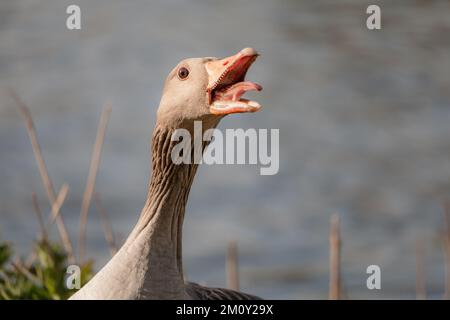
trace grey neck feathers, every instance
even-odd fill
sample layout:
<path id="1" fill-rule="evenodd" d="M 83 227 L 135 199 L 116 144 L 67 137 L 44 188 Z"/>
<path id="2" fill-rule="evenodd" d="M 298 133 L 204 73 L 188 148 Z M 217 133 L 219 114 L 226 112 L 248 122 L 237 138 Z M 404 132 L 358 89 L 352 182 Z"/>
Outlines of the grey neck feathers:
<path id="1" fill-rule="evenodd" d="M 146 250 L 142 253 L 148 261 L 144 286 L 146 291 L 153 291 L 161 293 L 161 288 L 168 290 L 167 295 L 175 295 L 184 288 L 184 284 L 182 260 L 182 227 L 188 196 L 198 165 L 194 164 L 173 164 L 171 157 L 171 151 L 176 142 L 170 140 L 173 130 L 157 125 L 154 130 L 152 141 L 152 174 L 147 199 L 139 220 L 135 228 L 127 241 L 132 247 L 134 242 L 138 247 L 144 241 Z"/>

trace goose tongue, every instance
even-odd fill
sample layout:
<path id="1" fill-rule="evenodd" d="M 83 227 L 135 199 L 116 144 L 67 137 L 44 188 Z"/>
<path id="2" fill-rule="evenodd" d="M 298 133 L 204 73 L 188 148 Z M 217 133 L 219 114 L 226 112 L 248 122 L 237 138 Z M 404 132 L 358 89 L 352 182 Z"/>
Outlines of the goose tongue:
<path id="1" fill-rule="evenodd" d="M 262 86 L 253 82 L 247 81 L 243 81 L 245 82 L 239 82 L 215 92 L 215 99 L 220 100 L 224 100 L 239 101 L 241 96 L 246 92 L 249 91 L 260 91 L 262 90 Z"/>

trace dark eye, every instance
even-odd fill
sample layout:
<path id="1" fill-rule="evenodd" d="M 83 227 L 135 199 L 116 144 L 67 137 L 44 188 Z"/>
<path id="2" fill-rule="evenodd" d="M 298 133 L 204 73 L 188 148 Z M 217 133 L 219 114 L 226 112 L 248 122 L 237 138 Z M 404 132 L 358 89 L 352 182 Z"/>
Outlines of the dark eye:
<path id="1" fill-rule="evenodd" d="M 185 67 L 181 67 L 178 71 L 178 77 L 182 80 L 186 79 L 187 78 L 189 74 L 189 70 Z"/>

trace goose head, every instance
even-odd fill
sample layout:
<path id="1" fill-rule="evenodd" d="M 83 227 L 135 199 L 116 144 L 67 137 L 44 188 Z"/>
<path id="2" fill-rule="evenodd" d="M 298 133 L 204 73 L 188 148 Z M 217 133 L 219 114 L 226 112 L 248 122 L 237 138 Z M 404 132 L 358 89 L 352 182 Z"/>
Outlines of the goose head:
<path id="1" fill-rule="evenodd" d="M 251 48 L 245 48 L 234 55 L 222 59 L 209 57 L 205 58 L 192 58 L 181 61 L 169 74 L 165 82 L 162 96 L 157 114 L 157 122 L 175 128 L 183 127 L 196 120 L 217 124 L 220 119 L 228 114 L 252 112 L 258 111 L 261 107 L 258 102 L 241 98 L 244 92 L 254 90 L 259 91 L 263 88 L 258 84 L 245 80 L 247 71 L 258 56 L 257 52 Z"/>

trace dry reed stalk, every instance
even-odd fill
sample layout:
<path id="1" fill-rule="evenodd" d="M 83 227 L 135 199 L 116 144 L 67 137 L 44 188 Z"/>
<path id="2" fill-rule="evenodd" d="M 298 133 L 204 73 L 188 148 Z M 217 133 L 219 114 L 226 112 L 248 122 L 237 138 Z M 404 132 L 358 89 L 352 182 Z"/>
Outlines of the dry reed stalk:
<path id="1" fill-rule="evenodd" d="M 111 255 L 112 256 L 114 256 L 117 252 L 117 247 L 115 243 L 114 235 L 108 216 L 106 211 L 103 205 L 102 204 L 99 194 L 95 192 L 94 195 L 95 203 L 101 218 L 102 226 L 104 233 L 105 239 L 107 242 L 110 249 Z"/>
<path id="2" fill-rule="evenodd" d="M 65 182 L 60 189 L 57 196 L 56 200 L 51 209 L 51 211 L 46 226 L 43 225 L 42 229 L 46 232 L 46 237 L 43 239 L 47 240 L 48 236 L 47 231 L 49 230 L 59 214 L 60 214 L 60 209 L 62 206 L 64 202 L 67 195 L 69 188 L 68 186 Z M 25 264 L 28 268 L 29 267 L 34 263 L 37 257 L 35 251 L 33 251 L 28 257 L 26 260 Z M 70 262 L 72 263 L 76 262 L 74 260 Z"/>
<path id="3" fill-rule="evenodd" d="M 46 228 L 44 224 L 43 218 L 38 201 L 36 193 L 33 190 L 32 195 L 32 200 L 34 212 L 35 213 L 37 217 L 40 230 L 40 236 L 44 241 L 48 241 L 48 236 Z M 28 269 L 33 264 L 37 257 L 35 252 L 36 251 L 32 250 L 25 262 L 26 269 Z"/>
<path id="4" fill-rule="evenodd" d="M 97 134 L 94 146 L 90 164 L 88 176 L 85 189 L 83 196 L 80 214 L 80 225 L 78 241 L 79 243 L 79 260 L 81 264 L 84 261 L 86 237 L 86 228 L 89 208 L 94 189 L 96 177 L 99 166 L 104 138 L 109 116 L 111 112 L 111 105 L 106 105 L 102 112 L 99 122 Z"/>
<path id="5" fill-rule="evenodd" d="M 43 218 L 38 201 L 36 193 L 33 190 L 32 195 L 32 200 L 34 212 L 36 215 L 38 222 L 41 234 L 42 239 L 47 240 L 48 238 L 47 231 L 45 227 Z"/>
<path id="6" fill-rule="evenodd" d="M 51 226 L 57 219 L 60 214 L 60 210 L 64 202 L 66 197 L 69 190 L 69 186 L 65 183 L 63 183 L 62 187 L 61 187 L 56 199 L 51 208 L 51 214 L 48 220 L 47 225 L 47 229 L 48 231 Z"/>
<path id="7" fill-rule="evenodd" d="M 35 251 L 33 250 L 28 256 L 28 257 L 25 262 L 25 265 L 28 270 L 33 264 L 36 260 L 37 259 L 37 255 Z"/>
<path id="8" fill-rule="evenodd" d="M 228 288 L 234 290 L 239 291 L 239 285 L 238 264 L 237 241 L 231 241 L 228 243 L 226 263 L 227 268 L 227 284 Z"/>
<path id="9" fill-rule="evenodd" d="M 423 241 L 419 240 L 417 240 L 416 245 L 416 299 L 421 300 L 425 300 L 426 298 L 426 293 L 425 274 L 424 269 L 425 271 L 424 260 L 424 246 Z"/>
<path id="10" fill-rule="evenodd" d="M 329 295 L 329 300 L 339 300 L 341 297 L 341 286 L 340 253 L 340 247 L 341 243 L 340 234 L 340 220 L 338 214 L 333 214 L 330 219 L 330 231 L 329 235 L 330 249 L 330 272 Z"/>
<path id="11" fill-rule="evenodd" d="M 12 266 L 19 272 L 21 273 L 36 285 L 41 286 L 41 281 L 35 276 L 31 273 L 29 272 L 20 259 L 14 259 L 16 260 L 12 262 Z"/>
<path id="12" fill-rule="evenodd" d="M 30 110 L 13 90 L 9 91 L 16 104 L 25 122 L 27 130 L 38 167 L 43 184 L 47 194 L 47 196 L 51 207 L 55 203 L 56 197 L 52 182 L 48 173 L 48 171 L 43 158 L 40 146 Z M 58 214 L 57 223 L 58 231 L 63 245 L 68 256 L 70 262 L 75 262 L 72 243 L 71 242 L 62 216 Z"/>

